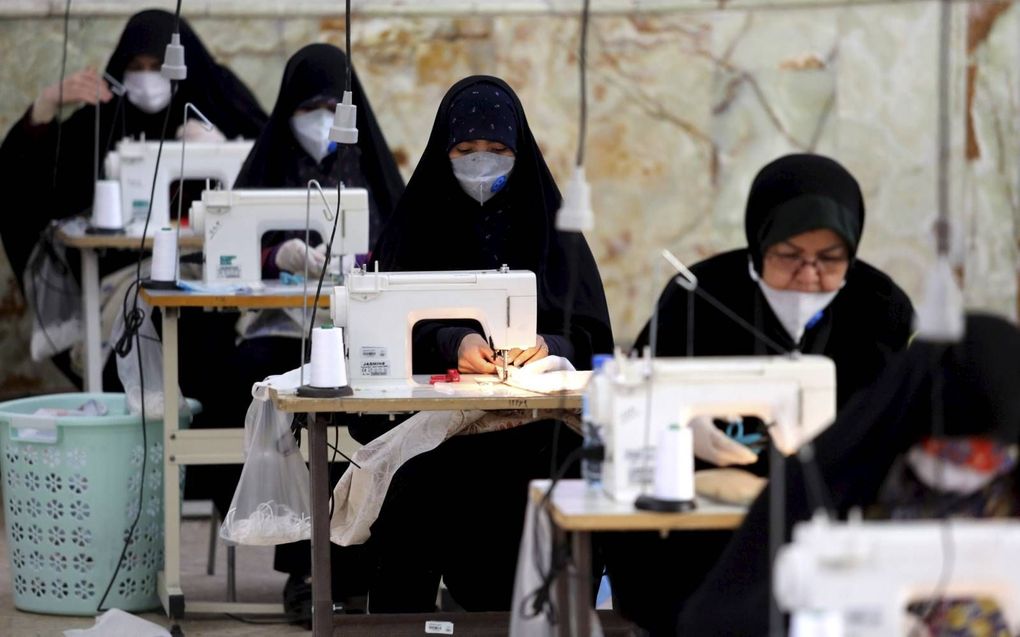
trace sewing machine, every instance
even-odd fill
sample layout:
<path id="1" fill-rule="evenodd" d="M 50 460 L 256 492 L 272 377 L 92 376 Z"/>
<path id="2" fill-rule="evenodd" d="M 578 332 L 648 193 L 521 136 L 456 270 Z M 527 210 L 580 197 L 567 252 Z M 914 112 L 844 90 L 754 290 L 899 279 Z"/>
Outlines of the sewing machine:
<path id="1" fill-rule="evenodd" d="M 1013 636 L 1020 633 L 1020 523 L 1014 520 L 890 521 L 864 521 L 834 522 L 818 517 L 795 526 L 792 543 L 781 547 L 773 571 L 774 593 L 781 608 L 792 613 L 791 637 L 880 637 L 908 635 L 912 623 L 906 611 L 908 604 L 933 598 L 989 597 L 999 604 Z"/>
<path id="2" fill-rule="evenodd" d="M 475 319 L 480 325 L 496 352 L 535 347 L 537 327 L 537 303 L 535 274 L 529 271 L 512 271 L 504 267 L 499 270 L 427 272 L 373 272 L 357 269 L 345 278 L 345 285 L 334 287 L 330 309 L 335 326 L 343 327 L 348 355 L 350 385 L 354 388 L 385 385 L 406 386 L 415 384 L 412 375 L 412 328 L 419 321 L 431 319 Z"/>
<path id="3" fill-rule="evenodd" d="M 610 497 L 619 500 L 635 499 L 652 483 L 656 472 L 655 459 L 659 441 L 679 427 L 680 433 L 667 438 L 685 446 L 672 456 L 685 467 L 675 478 L 685 483 L 685 489 L 693 499 L 693 450 L 688 425 L 695 416 L 756 416 L 771 424 L 770 436 L 779 451 L 789 454 L 830 424 L 836 415 L 835 367 L 831 360 L 822 356 L 697 358 L 626 358 L 619 354 L 606 364 L 597 382 L 589 383 L 586 393 L 592 423 L 601 430 L 605 448 L 602 476 L 603 488 Z"/>
<path id="4" fill-rule="evenodd" d="M 333 229 L 333 217 L 337 209 L 337 189 L 311 193 L 310 205 L 308 190 L 302 189 L 205 190 L 200 201 L 193 204 L 190 215 L 193 229 L 204 236 L 204 252 L 203 279 L 205 283 L 241 283 L 262 281 L 262 237 L 268 231 L 305 230 L 307 218 L 310 230 L 318 233 L 324 243 L 328 241 Z M 334 277 L 340 272 L 341 256 L 368 252 L 369 217 L 367 190 L 358 188 L 343 189 L 340 211 L 330 262 L 331 273 Z"/>
<path id="5" fill-rule="evenodd" d="M 182 141 L 164 141 L 154 192 L 153 184 L 159 141 L 150 141 L 125 139 L 118 142 L 115 150 L 107 154 L 104 164 L 106 179 L 119 179 L 123 214 L 128 224 L 133 219 L 144 219 L 148 211 L 150 194 L 155 192 L 149 227 L 166 227 L 170 221 L 170 184 L 181 179 L 217 180 L 223 189 L 231 188 L 254 143 L 250 140 L 218 142 L 187 142 L 182 176 L 181 171 Z"/>

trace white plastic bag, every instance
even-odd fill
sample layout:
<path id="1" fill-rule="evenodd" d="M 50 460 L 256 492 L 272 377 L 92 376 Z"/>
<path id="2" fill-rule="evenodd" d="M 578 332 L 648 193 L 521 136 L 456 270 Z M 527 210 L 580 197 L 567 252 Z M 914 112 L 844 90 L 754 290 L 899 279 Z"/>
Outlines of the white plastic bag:
<path id="1" fill-rule="evenodd" d="M 33 313 L 33 327 L 30 348 L 32 360 L 38 362 L 51 357 L 70 348 L 81 339 L 83 330 L 81 316 L 81 290 L 71 271 L 66 258 L 66 248 L 53 239 L 52 225 L 41 237 L 31 253 L 23 277 L 24 288 L 27 302 Z"/>
<path id="2" fill-rule="evenodd" d="M 248 545 L 275 545 L 311 538 L 311 512 L 309 474 L 291 429 L 293 415 L 278 411 L 271 400 L 255 398 L 249 407 L 245 422 L 247 446 L 245 463 L 232 501 L 220 529 L 220 537 L 234 543 Z"/>
<path id="3" fill-rule="evenodd" d="M 164 396 L 162 343 L 155 329 L 152 316 L 152 308 L 143 301 L 139 301 L 139 307 L 144 313 L 144 318 L 138 330 L 137 338 L 132 337 L 130 352 L 124 357 L 117 355 L 116 361 L 119 378 L 124 388 L 129 413 L 140 414 L 142 402 L 142 388 L 144 384 L 144 401 L 146 418 L 163 419 L 164 411 Z M 125 320 L 122 312 L 116 317 L 111 337 L 114 343 L 119 342 L 125 332 Z M 180 414 L 191 414 L 186 401 L 178 386 L 178 408 Z M 139 351 L 141 355 L 141 367 L 139 367 Z"/>

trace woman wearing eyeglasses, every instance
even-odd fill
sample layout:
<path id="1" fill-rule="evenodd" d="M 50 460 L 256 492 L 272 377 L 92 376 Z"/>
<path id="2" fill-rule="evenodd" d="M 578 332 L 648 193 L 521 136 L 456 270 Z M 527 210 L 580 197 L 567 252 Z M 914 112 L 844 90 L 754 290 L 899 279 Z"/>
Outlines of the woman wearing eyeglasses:
<path id="1" fill-rule="evenodd" d="M 890 277 L 856 257 L 862 234 L 865 208 L 860 188 L 853 176 L 836 161 L 819 155 L 797 154 L 778 158 L 760 170 L 751 187 L 744 216 L 748 247 L 714 256 L 691 267 L 701 288 L 785 350 L 827 356 L 835 362 L 837 377 L 837 403 L 841 408 L 852 395 L 874 382 L 894 353 L 907 347 L 913 311 L 908 297 Z M 601 539 L 614 594 L 614 608 L 654 634 L 674 634 L 678 611 L 718 558 L 730 534 L 717 532 L 687 532 L 662 539 L 656 534 L 607 535 Z M 698 296 L 689 315 L 689 293 L 671 280 L 659 298 L 656 356 L 746 356 L 782 354 Z M 695 453 L 704 466 L 740 464 L 761 475 L 766 470 L 756 453 L 724 435 L 710 419 L 701 419 L 694 424 Z M 669 585 L 663 585 L 649 570 L 652 564 L 670 564 Z M 649 346 L 651 321 L 636 339 L 638 352 Z M 688 352 L 688 327 L 692 325 L 691 348 Z"/>

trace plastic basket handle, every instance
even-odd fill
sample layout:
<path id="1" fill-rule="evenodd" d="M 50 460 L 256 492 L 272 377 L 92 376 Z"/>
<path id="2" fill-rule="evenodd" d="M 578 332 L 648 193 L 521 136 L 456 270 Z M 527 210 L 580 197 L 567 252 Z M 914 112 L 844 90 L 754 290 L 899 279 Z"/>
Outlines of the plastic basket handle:
<path id="1" fill-rule="evenodd" d="M 52 416 L 41 416 L 24 414 L 10 415 L 10 438 L 15 441 L 48 444 L 56 444 L 59 440 L 59 430 L 57 426 L 57 418 Z"/>

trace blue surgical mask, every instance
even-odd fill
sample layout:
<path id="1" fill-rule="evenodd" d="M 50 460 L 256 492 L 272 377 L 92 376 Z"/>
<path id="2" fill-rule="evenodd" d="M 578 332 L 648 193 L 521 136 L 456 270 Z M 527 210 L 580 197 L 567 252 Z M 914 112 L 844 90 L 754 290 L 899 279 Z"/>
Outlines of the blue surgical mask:
<path id="1" fill-rule="evenodd" d="M 515 161 L 515 157 L 484 151 L 471 153 L 451 160 L 453 172 L 465 193 L 473 198 L 483 205 L 505 186 Z"/>

